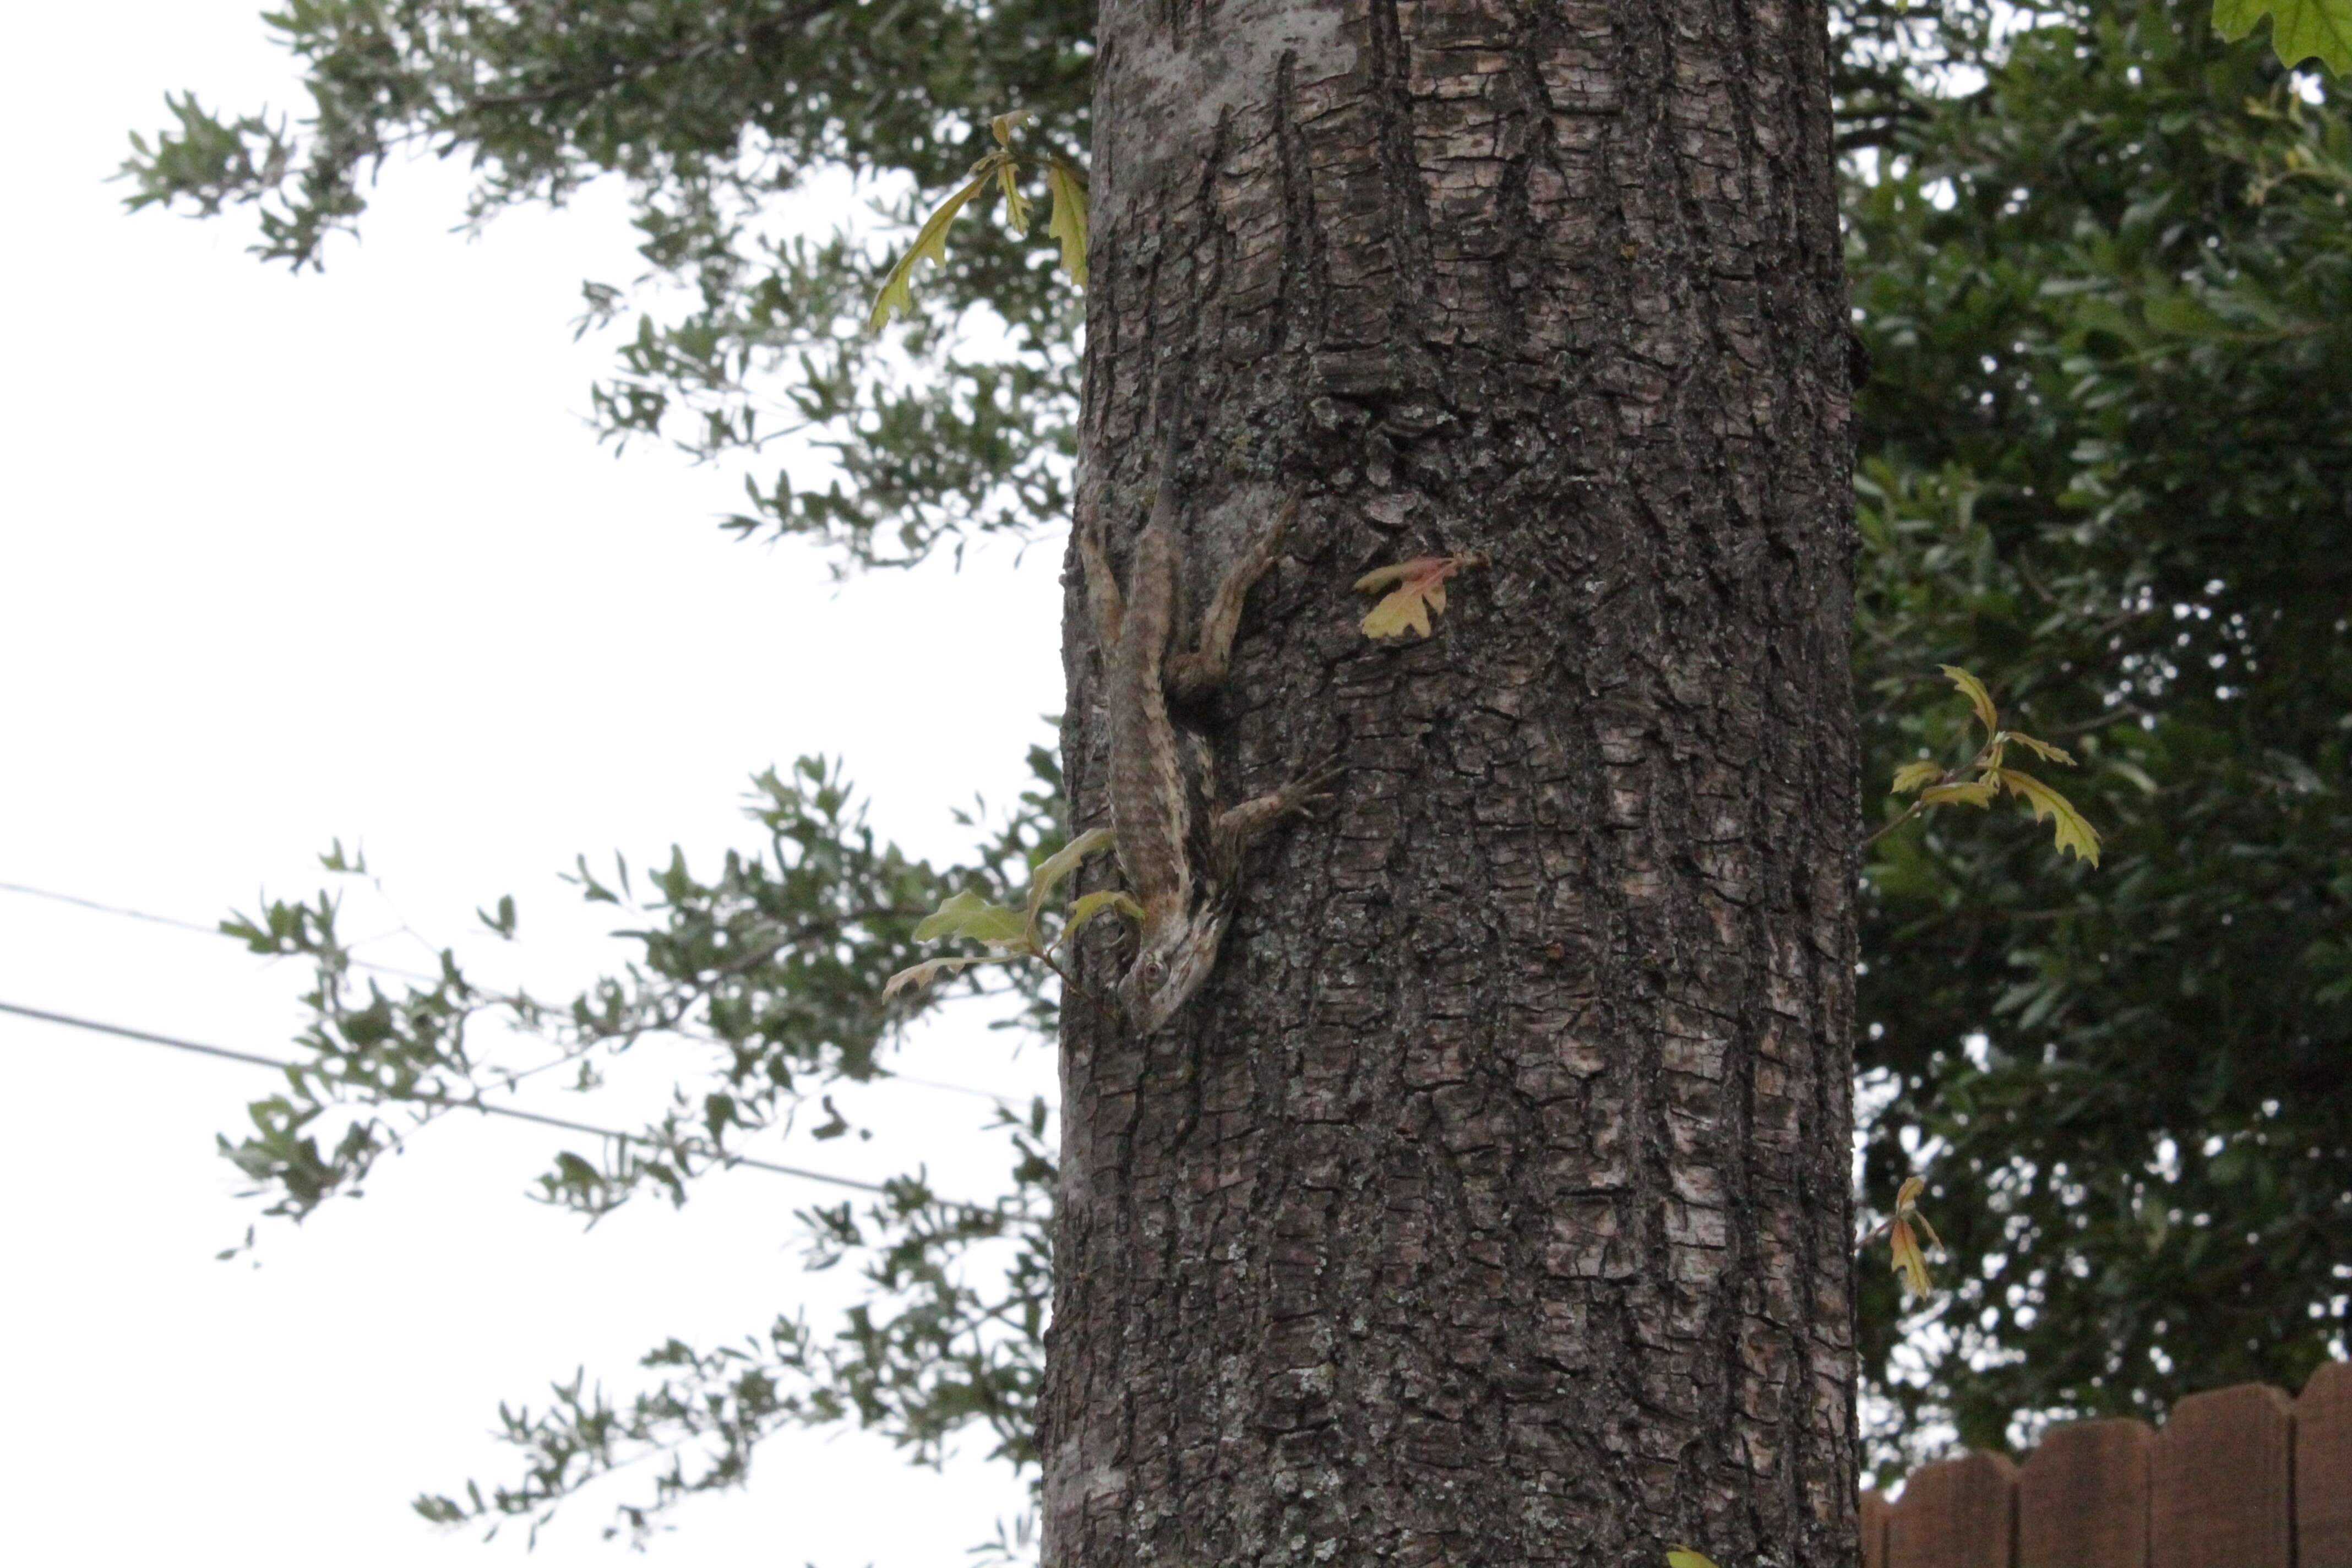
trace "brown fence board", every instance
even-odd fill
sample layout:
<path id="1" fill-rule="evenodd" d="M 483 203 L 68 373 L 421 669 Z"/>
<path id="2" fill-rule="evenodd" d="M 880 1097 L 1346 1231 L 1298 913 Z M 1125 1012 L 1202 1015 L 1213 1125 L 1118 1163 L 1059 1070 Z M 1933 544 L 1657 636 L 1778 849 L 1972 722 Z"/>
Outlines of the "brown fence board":
<path id="1" fill-rule="evenodd" d="M 2293 1568 L 2291 1525 L 2293 1408 L 2285 1394 L 2263 1384 L 2245 1384 L 2189 1396 L 2176 1404 L 2154 1454 L 2150 1561 L 2153 1568 Z"/>
<path id="2" fill-rule="evenodd" d="M 2021 1471 L 2018 1482 L 2018 1568 L 2148 1568 L 2152 1464 L 2158 1439 L 2153 1428 L 2134 1420 L 2099 1420 L 2053 1427 Z"/>
<path id="3" fill-rule="evenodd" d="M 2008 1460 L 1995 1454 L 1973 1453 L 1923 1468 L 1908 1478 L 1903 1497 L 1893 1508 L 1889 1522 L 1887 1568 L 2012 1568 L 2015 1469 Z"/>
<path id="4" fill-rule="evenodd" d="M 2294 1485 L 2300 1568 L 2352 1568 L 2352 1363 L 2328 1362 L 2314 1372 L 2295 1406 Z"/>
<path id="5" fill-rule="evenodd" d="M 1862 1493 L 1860 1519 L 1863 1568 L 1887 1568 L 1887 1533 L 1891 1507 L 1882 1493 L 1874 1489 L 1866 1489 Z"/>

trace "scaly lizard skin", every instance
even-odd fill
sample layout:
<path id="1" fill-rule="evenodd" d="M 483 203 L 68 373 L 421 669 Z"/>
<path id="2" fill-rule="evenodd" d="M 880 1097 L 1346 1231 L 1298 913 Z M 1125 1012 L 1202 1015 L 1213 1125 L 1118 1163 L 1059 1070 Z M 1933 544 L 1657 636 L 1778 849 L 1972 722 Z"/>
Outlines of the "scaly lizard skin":
<path id="1" fill-rule="evenodd" d="M 1187 851 L 1192 816 L 1169 699 L 1195 703 L 1222 687 L 1247 593 L 1272 565 L 1297 503 L 1288 502 L 1219 585 L 1202 618 L 1196 648 L 1170 657 L 1178 615 L 1179 522 L 1173 467 L 1181 418 L 1171 418 L 1160 459 L 1158 489 L 1144 529 L 1137 541 L 1124 601 L 1108 563 L 1099 511 L 1079 531 L 1078 543 L 1100 645 L 1106 653 L 1110 801 L 1115 851 L 1128 888 L 1141 910 L 1139 951 L 1114 990 L 1121 1012 L 1135 1030 L 1147 1035 L 1165 1025 L 1207 979 L 1234 907 L 1246 848 L 1280 818 L 1305 806 L 1337 772 L 1328 769 L 1220 813 L 1212 819 L 1207 864 L 1197 877 Z"/>

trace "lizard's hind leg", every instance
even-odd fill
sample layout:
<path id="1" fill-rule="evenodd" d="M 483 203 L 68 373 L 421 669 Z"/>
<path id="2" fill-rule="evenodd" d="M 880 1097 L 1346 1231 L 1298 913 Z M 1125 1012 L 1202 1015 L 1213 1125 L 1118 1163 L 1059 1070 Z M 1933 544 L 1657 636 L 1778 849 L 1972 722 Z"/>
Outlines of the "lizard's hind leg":
<path id="1" fill-rule="evenodd" d="M 1266 795 L 1239 804 L 1217 816 L 1212 832 L 1212 855 L 1218 883 L 1228 888 L 1237 886 L 1242 861 L 1251 845 L 1283 817 L 1304 811 L 1309 806 L 1329 797 L 1326 788 L 1346 771 L 1335 762 Z"/>
<path id="2" fill-rule="evenodd" d="M 1276 562 L 1282 542 L 1300 506 L 1295 496 L 1285 502 L 1269 525 L 1220 583 L 1202 617 L 1197 648 L 1171 659 L 1163 680 L 1170 695 L 1181 703 L 1197 702 L 1218 690 L 1225 680 L 1232 649 L 1248 593 Z"/>

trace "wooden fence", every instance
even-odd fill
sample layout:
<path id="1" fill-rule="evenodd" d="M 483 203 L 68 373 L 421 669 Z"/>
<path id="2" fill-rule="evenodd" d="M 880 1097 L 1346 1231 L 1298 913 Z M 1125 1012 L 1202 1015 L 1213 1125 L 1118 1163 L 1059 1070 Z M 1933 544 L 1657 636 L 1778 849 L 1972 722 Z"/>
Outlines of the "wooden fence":
<path id="1" fill-rule="evenodd" d="M 2352 1568 L 2352 1363 L 2329 1363 L 2314 1373 L 2298 1400 L 2263 1384 L 2245 1384 L 2182 1398 L 2160 1432 L 2132 1419 L 2092 1421 L 2054 1427 L 2021 1468 L 1998 1455 L 1971 1453 L 1915 1471 L 1897 1503 L 1865 1491 L 1862 1514 L 1865 1568 Z"/>

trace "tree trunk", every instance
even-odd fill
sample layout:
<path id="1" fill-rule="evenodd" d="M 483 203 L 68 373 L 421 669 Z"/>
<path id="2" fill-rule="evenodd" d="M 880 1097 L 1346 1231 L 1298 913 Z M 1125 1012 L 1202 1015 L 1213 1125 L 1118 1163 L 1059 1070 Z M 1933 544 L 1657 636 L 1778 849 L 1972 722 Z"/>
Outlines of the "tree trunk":
<path id="1" fill-rule="evenodd" d="M 1064 1180 L 1042 1430 L 1048 1568 L 1210 1568 L 1297 1563 L 1661 1564 L 1665 1542 L 1687 1542 L 1729 1568 L 1837 1568 L 1855 1562 L 1849 1169 L 1855 786 L 1849 656 L 1851 551 L 1845 307 L 1832 169 L 1826 21 L 1818 0 L 1495 0 L 1444 5 L 1106 0 L 1101 16 L 1081 508 L 1100 508 L 1121 573 L 1154 481 L 1161 415 L 1180 418 L 1184 585 L 1196 607 L 1286 496 L 1303 500 L 1284 559 L 1252 596 L 1226 693 L 1192 719 L 1230 804 L 1340 755 L 1334 801 L 1260 846 L 1219 963 L 1198 998 L 1149 1038 L 1073 1000 L 1064 1012 Z M 1080 823 L 1107 822 L 1103 663 L 1075 569 L 1066 620 L 1067 782 Z M 1476 551 L 1428 641 L 1368 642 L 1349 582 L 1373 564 Z M 1081 949 L 1083 972 L 1106 990 L 1130 948 L 1103 921 Z"/>

